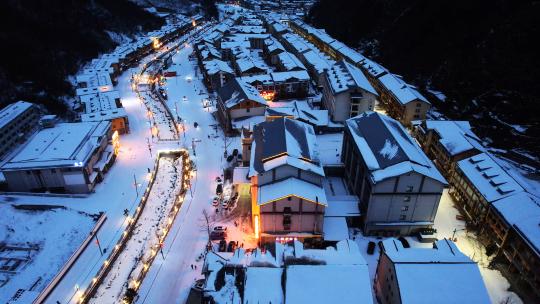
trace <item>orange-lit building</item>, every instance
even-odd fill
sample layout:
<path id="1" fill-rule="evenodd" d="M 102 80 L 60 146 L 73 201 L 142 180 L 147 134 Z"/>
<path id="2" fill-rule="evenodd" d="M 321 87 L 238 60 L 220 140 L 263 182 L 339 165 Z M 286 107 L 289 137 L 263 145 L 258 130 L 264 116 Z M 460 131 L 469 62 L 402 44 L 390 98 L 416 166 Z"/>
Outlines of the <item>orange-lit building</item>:
<path id="1" fill-rule="evenodd" d="M 316 138 L 312 126 L 299 121 L 286 118 L 281 118 L 259 124 L 254 127 L 250 149 L 243 153 L 250 153 L 249 159 L 249 171 L 248 176 L 251 180 L 252 216 L 253 227 L 256 234 L 264 242 L 286 237 L 291 239 L 322 238 L 323 230 L 323 215 L 328 202 L 322 184 L 324 176 L 324 171 L 317 157 Z"/>

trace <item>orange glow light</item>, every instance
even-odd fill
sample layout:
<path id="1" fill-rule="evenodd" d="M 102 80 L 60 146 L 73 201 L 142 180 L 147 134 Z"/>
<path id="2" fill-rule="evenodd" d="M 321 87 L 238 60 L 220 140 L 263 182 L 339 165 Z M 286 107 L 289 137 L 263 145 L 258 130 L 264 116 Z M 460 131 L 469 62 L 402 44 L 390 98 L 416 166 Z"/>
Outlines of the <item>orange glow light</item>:
<path id="1" fill-rule="evenodd" d="M 255 236 L 258 240 L 259 236 L 259 216 L 257 215 L 255 215 L 254 228 L 255 232 Z"/>

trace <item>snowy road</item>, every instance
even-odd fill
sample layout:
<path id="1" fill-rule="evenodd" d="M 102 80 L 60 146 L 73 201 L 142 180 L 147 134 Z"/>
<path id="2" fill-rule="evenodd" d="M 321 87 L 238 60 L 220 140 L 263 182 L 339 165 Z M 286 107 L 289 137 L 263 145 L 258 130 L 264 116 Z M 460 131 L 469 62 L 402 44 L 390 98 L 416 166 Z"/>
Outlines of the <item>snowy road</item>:
<path id="1" fill-rule="evenodd" d="M 95 295 L 89 302 L 92 303 L 116 303 L 121 301 L 129 284 L 136 279 L 140 272 L 140 264 L 150 259 L 150 248 L 159 243 L 158 235 L 162 233 L 167 224 L 168 216 L 172 210 L 177 196 L 180 192 L 181 186 L 182 163 L 181 158 L 163 157 L 159 159 L 159 169 L 156 176 L 155 181 L 152 186 L 145 206 L 139 218 L 136 223 L 132 235 L 124 248 L 112 266 L 112 268 L 101 285 L 99 287 Z"/>
<path id="2" fill-rule="evenodd" d="M 222 137 L 214 137 L 216 132 L 211 126 L 217 123 L 209 112 L 203 108 L 202 99 L 208 96 L 198 94 L 206 91 L 201 81 L 195 76 L 194 63 L 189 61 L 188 56 L 192 51 L 192 47 L 188 45 L 173 57 L 173 65 L 169 70 L 176 70 L 178 77 L 168 78 L 167 85 L 169 108 L 174 112 L 176 107 L 175 101 L 178 105 L 178 115 L 184 120 L 186 132 L 180 136 L 184 145 L 191 150 L 194 143 L 196 155 L 190 154 L 197 168 L 197 174 L 193 181 L 192 191 L 193 197 L 188 193 L 178 216 L 164 244 L 165 259 L 156 259 L 141 286 L 137 303 L 183 303 L 195 278 L 199 278 L 202 261 L 196 263 L 196 259 L 204 250 L 207 239 L 206 229 L 202 212 L 209 205 L 215 191 L 215 177 L 221 175 L 223 166 L 223 153 L 224 145 Z M 198 270 L 191 270 L 191 264 L 198 264 Z M 194 122 L 198 122 L 199 128 L 193 128 Z M 233 149 L 237 146 L 231 145 L 229 149 Z"/>

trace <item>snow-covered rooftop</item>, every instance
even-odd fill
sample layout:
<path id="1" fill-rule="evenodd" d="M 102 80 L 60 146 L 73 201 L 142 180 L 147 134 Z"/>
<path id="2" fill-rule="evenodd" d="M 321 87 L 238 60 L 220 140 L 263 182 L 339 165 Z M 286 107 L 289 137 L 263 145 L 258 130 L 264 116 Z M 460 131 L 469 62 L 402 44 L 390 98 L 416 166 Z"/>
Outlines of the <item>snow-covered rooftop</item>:
<path id="1" fill-rule="evenodd" d="M 373 303 L 373 299 L 367 265 L 291 265 L 287 268 L 286 293 L 285 303 L 311 303 L 315 304 L 322 303 L 341 303 L 345 304 L 360 303 Z"/>
<path id="2" fill-rule="evenodd" d="M 454 121 L 432 120 L 426 120 L 426 126 L 428 130 L 433 130 L 438 133 L 440 139 L 439 141 L 450 155 L 456 155 L 463 152 L 475 149 L 480 151 L 484 151 L 484 149 L 479 138 L 472 132 L 471 127 L 468 121 Z"/>
<path id="3" fill-rule="evenodd" d="M 280 181 L 260 186 L 258 190 L 258 205 L 262 205 L 281 199 L 285 197 L 294 196 L 326 206 L 328 205 L 324 188 L 303 180 L 292 177 L 281 181 Z"/>
<path id="4" fill-rule="evenodd" d="M 384 252 L 394 264 L 398 286 L 402 303 L 491 303 L 478 267 L 475 262 L 459 251 L 454 243 L 446 239 L 435 242 L 432 249 L 419 247 L 405 248 L 399 240 L 395 239 L 383 240 Z"/>
<path id="5" fill-rule="evenodd" d="M 398 102 L 404 105 L 413 101 L 419 101 L 429 103 L 425 97 L 418 92 L 417 88 L 405 82 L 400 78 L 396 75 L 389 73 L 379 77 L 380 84 L 390 92 L 394 95 Z"/>
<path id="6" fill-rule="evenodd" d="M 231 108 L 245 100 L 249 100 L 263 105 L 267 105 L 266 100 L 262 97 L 257 89 L 251 85 L 237 78 L 236 78 L 226 83 L 226 84 L 218 90 L 218 94 L 223 102 L 227 108 Z"/>
<path id="7" fill-rule="evenodd" d="M 347 120 L 346 124 L 367 167 L 370 170 L 372 179 L 375 183 L 391 177 L 398 176 L 413 171 L 431 178 L 444 184 L 448 183 L 400 123 L 393 119 L 385 115 L 375 112 L 368 111 Z"/>
<path id="8" fill-rule="evenodd" d="M 520 192 L 499 200 L 493 203 L 493 208 L 495 208 L 501 216 L 505 219 L 509 226 L 513 226 L 519 234 L 532 245 L 538 254 L 540 254 L 540 198 L 527 192 Z"/>
<path id="9" fill-rule="evenodd" d="M 274 120 L 261 123 L 255 126 L 253 133 L 252 154 L 250 165 L 250 176 L 263 173 L 267 171 L 282 165 L 288 164 L 303 170 L 310 171 L 322 176 L 325 176 L 322 167 L 318 161 L 318 147 L 316 141 L 315 133 L 311 125 L 295 120 L 287 118 L 280 118 Z"/>
<path id="10" fill-rule="evenodd" d="M 345 61 L 341 60 L 334 64 L 331 68 L 327 73 L 327 77 L 335 94 L 351 89 L 359 88 L 371 93 L 375 95 L 378 95 L 375 89 L 371 85 L 365 76 L 362 71 L 355 67 Z"/>
<path id="11" fill-rule="evenodd" d="M 5 171 L 49 167 L 81 167 L 92 156 L 94 151 L 100 145 L 102 137 L 106 136 L 110 129 L 110 122 L 105 121 L 99 122 L 64 123 L 58 124 L 52 128 L 47 128 L 38 132 L 24 144 L 21 150 L 11 156 L 0 168 Z"/>
<path id="12" fill-rule="evenodd" d="M 333 60 L 329 59 L 323 54 L 319 52 L 312 50 L 310 50 L 302 54 L 306 63 L 308 66 L 312 66 L 318 74 L 322 73 L 325 69 L 330 70 L 335 63 Z"/>
<path id="13" fill-rule="evenodd" d="M 270 107 L 266 109 L 265 116 L 273 116 L 290 117 L 305 122 L 309 123 L 315 126 L 328 126 L 328 110 L 324 110 L 312 109 L 307 102 L 293 101 L 287 104 L 287 106 L 279 107 Z"/>
<path id="14" fill-rule="evenodd" d="M 278 59 L 283 67 L 288 71 L 297 70 L 303 70 L 307 69 L 305 67 L 296 56 L 291 53 L 287 52 L 283 52 L 278 54 Z"/>
<path id="15" fill-rule="evenodd" d="M 485 199 L 488 202 L 492 202 L 519 192 L 523 191 L 523 188 L 507 173 L 505 169 L 501 167 L 493 160 L 489 154 L 485 153 L 481 153 L 458 162 L 458 166 L 463 173 Z"/>
<path id="16" fill-rule="evenodd" d="M 203 62 L 204 68 L 205 69 L 207 74 L 211 75 L 215 75 L 219 72 L 231 74 L 235 75 L 233 70 L 229 65 L 228 63 L 218 59 L 213 59 L 215 60 L 211 60 Z"/>
<path id="17" fill-rule="evenodd" d="M 283 272 L 283 268 L 257 267 L 248 267 L 246 271 L 246 277 L 244 299 L 244 303 L 284 303 L 282 287 L 281 286 L 281 281 Z"/>
<path id="18" fill-rule="evenodd" d="M 34 106 L 34 104 L 24 101 L 17 101 L 17 102 L 10 104 L 4 108 L 0 111 L 0 128 L 3 128 L 5 126 L 17 117 L 26 111 L 33 106 Z"/>

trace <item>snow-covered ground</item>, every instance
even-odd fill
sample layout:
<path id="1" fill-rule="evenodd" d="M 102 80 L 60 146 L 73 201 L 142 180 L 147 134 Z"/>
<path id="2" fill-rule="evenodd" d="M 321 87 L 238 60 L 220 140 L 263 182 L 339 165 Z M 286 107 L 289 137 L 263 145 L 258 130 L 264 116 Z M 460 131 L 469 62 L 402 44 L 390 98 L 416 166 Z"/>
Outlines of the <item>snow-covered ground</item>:
<path id="1" fill-rule="evenodd" d="M 0 303 L 7 303 L 21 289 L 26 291 L 20 295 L 31 301 L 44 289 L 86 238 L 96 223 L 98 216 L 77 211 L 69 208 L 57 207 L 52 207 L 45 210 L 28 210 L 16 208 L 17 205 L 24 205 L 26 200 L 19 200 L 10 203 L 6 202 L 0 203 L 0 213 L 2 219 L 0 223 L 0 264 L 13 267 L 10 271 L 0 273 Z"/>
<path id="2" fill-rule="evenodd" d="M 465 231 L 465 222 L 457 220 L 456 217 L 459 213 L 455 207 L 452 199 L 447 190 L 445 190 L 441 199 L 437 213 L 434 227 L 437 231 L 439 239 L 444 238 L 450 239 L 454 234 L 454 229 L 456 229 L 455 237 L 457 238 L 456 244 L 461 251 L 473 260 L 478 263 L 479 268 L 490 297 L 493 303 L 509 303 L 518 304 L 523 302 L 515 293 L 507 291 L 511 284 L 503 277 L 499 271 L 488 268 L 490 260 L 485 253 L 485 248 L 477 239 L 474 233 Z"/>
<path id="3" fill-rule="evenodd" d="M 220 128 L 215 128 L 217 122 L 212 114 L 215 108 L 203 107 L 203 101 L 209 97 L 196 69 L 196 61 L 190 61 L 188 57 L 193 51 L 192 46 L 188 44 L 173 57 L 173 64 L 169 70 L 177 72 L 177 77 L 168 78 L 167 84 L 168 104 L 173 114 L 177 114 L 183 120 L 185 131 L 180 134 L 182 145 L 190 149 L 197 171 L 192 183 L 192 191 L 187 193 L 179 214 L 164 244 L 165 259 L 156 259 L 141 286 L 137 303 L 183 303 L 186 299 L 194 280 L 203 277 L 200 273 L 203 261 L 201 257 L 208 241 L 207 229 L 203 209 L 209 214 L 211 225 L 231 224 L 234 219 L 226 216 L 215 215 L 215 209 L 211 205 L 212 199 L 215 195 L 216 185 L 215 178 L 221 176 L 226 163 L 223 156 L 225 142 Z M 245 235 L 242 229 L 248 230 L 247 226 L 239 226 L 229 225 L 229 239 L 245 243 L 245 247 L 253 246 L 250 239 L 240 239 Z M 227 149 L 231 155 L 233 149 L 239 148 L 239 138 L 227 139 Z M 198 269 L 191 269 L 192 263 Z M 196 121 L 199 127 L 193 126 Z M 175 113 L 177 107 L 179 113 Z"/>
<path id="4" fill-rule="evenodd" d="M 159 243 L 159 238 L 167 224 L 168 216 L 171 211 L 181 187 L 182 161 L 178 158 L 174 159 L 170 157 L 162 157 L 159 161 L 159 169 L 156 176 L 148 196 L 146 204 L 136 224 L 132 235 L 117 259 L 112 266 L 112 268 L 98 289 L 95 296 L 89 301 L 93 303 L 117 303 L 122 299 L 130 283 L 138 277 L 141 264 L 150 259 L 150 251 L 152 247 Z"/>

